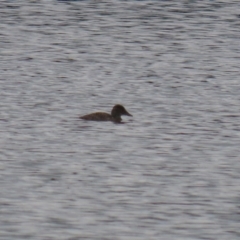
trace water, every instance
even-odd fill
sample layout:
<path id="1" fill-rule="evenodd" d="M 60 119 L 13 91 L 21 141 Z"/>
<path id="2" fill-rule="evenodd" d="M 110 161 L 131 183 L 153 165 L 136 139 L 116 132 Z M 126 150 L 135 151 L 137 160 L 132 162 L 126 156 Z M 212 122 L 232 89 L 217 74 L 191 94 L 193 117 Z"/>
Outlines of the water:
<path id="1" fill-rule="evenodd" d="M 0 68 L 1 109 L 0 118 L 0 181 L 1 185 L 0 204 L 0 239 L 6 240 L 13 239 L 75 240 L 80 239 L 116 240 L 201 239 L 239 239 L 240 205 L 240 113 L 240 85 L 239 81 L 240 51 L 240 5 L 239 1 L 47 1 L 5 1 L 0 2 L 0 47 L 1 51 Z M 89 122 L 81 121 L 78 116 L 97 111 L 109 112 L 115 103 L 123 104 L 133 117 L 124 117 L 124 124 Z"/>

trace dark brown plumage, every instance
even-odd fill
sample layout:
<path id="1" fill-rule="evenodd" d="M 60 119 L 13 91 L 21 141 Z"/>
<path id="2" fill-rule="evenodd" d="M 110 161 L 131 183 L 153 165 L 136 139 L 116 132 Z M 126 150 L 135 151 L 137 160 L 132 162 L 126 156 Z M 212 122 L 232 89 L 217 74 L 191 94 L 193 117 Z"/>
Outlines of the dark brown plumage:
<path id="1" fill-rule="evenodd" d="M 106 121 L 121 122 L 122 119 L 121 118 L 122 115 L 133 116 L 129 113 L 128 113 L 126 109 L 121 105 L 118 104 L 114 106 L 110 114 L 103 112 L 99 112 L 93 113 L 79 117 L 82 119 L 92 121 Z"/>

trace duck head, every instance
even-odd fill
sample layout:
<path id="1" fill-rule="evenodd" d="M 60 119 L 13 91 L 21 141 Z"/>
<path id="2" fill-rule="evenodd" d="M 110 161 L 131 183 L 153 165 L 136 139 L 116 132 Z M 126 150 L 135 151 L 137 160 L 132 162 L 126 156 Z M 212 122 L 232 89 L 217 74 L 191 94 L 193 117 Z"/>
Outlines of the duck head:
<path id="1" fill-rule="evenodd" d="M 111 112 L 112 117 L 115 118 L 120 118 L 121 120 L 121 115 L 133 116 L 131 114 L 127 112 L 127 111 L 122 105 L 118 104 L 114 106 Z"/>

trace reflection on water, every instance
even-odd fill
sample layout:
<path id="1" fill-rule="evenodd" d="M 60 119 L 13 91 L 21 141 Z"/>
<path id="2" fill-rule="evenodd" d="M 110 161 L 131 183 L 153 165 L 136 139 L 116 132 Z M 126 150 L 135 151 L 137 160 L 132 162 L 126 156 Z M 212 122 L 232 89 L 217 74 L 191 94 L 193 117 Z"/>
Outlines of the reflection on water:
<path id="1" fill-rule="evenodd" d="M 240 173 L 239 150 L 240 143 L 239 50 L 239 2 L 195 1 L 72 1 L 65 2 L 58 1 L 1 1 L 1 16 L 0 29 L 1 65 L 0 69 L 1 93 L 0 139 L 1 147 L 0 156 L 1 206 L 0 239 L 135 239 L 238 239 L 240 235 L 239 226 Z M 123 116 L 125 124 L 114 124 L 110 122 L 88 122 L 78 119 L 80 115 L 97 111 L 108 111 L 116 103 L 124 105 L 134 117 L 131 119 Z"/>

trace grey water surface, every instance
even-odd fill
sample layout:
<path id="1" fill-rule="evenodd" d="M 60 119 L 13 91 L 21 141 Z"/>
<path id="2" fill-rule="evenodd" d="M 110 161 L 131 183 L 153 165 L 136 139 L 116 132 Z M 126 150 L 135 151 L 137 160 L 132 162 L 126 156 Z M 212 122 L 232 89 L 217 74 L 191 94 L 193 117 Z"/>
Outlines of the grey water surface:
<path id="1" fill-rule="evenodd" d="M 240 42 L 240 1 L 176 1 L 92 1 L 22 1 L 1 0 L 0 5 L 0 207 L 0 240 L 7 240 L 36 240 L 75 240 L 80 239 L 103 240 L 201 240 L 231 240 L 240 239 Z M 91 122 L 80 120 L 79 116 L 96 111 L 110 112 L 113 104 L 123 104 L 133 117 L 124 117 L 124 124 L 116 124 L 109 122 Z"/>

